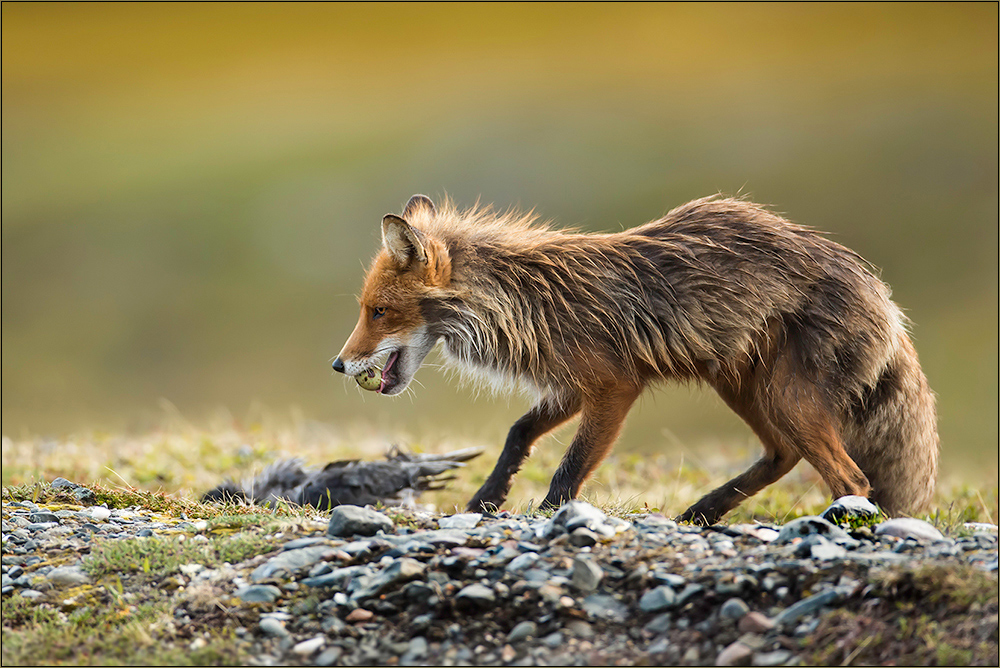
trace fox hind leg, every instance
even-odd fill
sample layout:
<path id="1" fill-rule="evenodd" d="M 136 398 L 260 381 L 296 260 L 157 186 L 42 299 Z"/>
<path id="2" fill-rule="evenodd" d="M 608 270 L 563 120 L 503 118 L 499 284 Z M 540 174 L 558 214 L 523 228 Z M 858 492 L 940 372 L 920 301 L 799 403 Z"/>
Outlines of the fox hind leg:
<path id="1" fill-rule="evenodd" d="M 775 361 L 770 373 L 761 367 L 736 388 L 717 384 L 716 389 L 729 406 L 749 424 L 763 444 L 766 454 L 748 470 L 707 495 L 682 514 L 678 519 L 706 524 L 714 523 L 745 499 L 782 477 L 803 457 L 819 472 L 835 498 L 849 494 L 867 496 L 871 488 L 867 478 L 845 450 L 840 435 L 839 424 L 822 398 L 822 393 L 795 364 L 793 352 L 787 351 Z"/>

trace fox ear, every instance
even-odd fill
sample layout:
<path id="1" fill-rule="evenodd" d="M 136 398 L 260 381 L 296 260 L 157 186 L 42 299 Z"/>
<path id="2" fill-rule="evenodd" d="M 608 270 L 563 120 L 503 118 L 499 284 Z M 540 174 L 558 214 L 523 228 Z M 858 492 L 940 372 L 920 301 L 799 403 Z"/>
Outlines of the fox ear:
<path id="1" fill-rule="evenodd" d="M 382 221 L 382 230 L 383 244 L 394 260 L 402 268 L 406 268 L 414 258 L 422 263 L 427 263 L 427 256 L 425 248 L 420 238 L 420 233 L 401 218 L 393 214 L 386 214 Z"/>
<path id="2" fill-rule="evenodd" d="M 402 217 L 409 220 L 413 214 L 419 209 L 426 209 L 428 213 L 432 214 L 436 211 L 433 203 L 426 195 L 416 194 L 410 198 L 403 211 Z"/>

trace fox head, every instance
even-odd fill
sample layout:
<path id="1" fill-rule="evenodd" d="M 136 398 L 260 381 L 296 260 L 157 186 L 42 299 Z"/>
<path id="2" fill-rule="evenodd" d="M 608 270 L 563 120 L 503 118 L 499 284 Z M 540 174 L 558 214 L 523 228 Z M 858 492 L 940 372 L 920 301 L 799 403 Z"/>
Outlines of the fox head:
<path id="1" fill-rule="evenodd" d="M 439 297 L 451 281 L 451 263 L 446 246 L 413 225 L 432 219 L 436 212 L 430 199 L 422 195 L 414 195 L 407 204 L 401 216 L 387 214 L 382 221 L 382 246 L 368 271 L 360 297 L 360 316 L 352 333 L 333 364 L 334 370 L 353 376 L 381 367 L 381 381 L 377 391 L 386 395 L 395 395 L 404 391 L 439 337 L 429 326 L 424 317 L 425 305 Z"/>

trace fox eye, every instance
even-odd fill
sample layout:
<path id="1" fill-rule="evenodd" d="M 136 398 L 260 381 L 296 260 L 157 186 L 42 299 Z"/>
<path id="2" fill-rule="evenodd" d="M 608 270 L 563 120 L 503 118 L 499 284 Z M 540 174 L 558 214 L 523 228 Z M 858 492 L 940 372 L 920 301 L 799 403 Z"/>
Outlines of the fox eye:
<path id="1" fill-rule="evenodd" d="M 374 307 L 373 312 L 372 319 L 374 320 L 379 318 L 385 315 L 387 308 L 385 307 Z"/>

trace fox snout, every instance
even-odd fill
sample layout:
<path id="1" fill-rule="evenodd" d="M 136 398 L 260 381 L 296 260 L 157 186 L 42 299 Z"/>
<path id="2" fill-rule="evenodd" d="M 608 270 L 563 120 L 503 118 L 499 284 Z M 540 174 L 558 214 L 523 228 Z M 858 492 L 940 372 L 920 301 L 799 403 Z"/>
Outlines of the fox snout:
<path id="1" fill-rule="evenodd" d="M 346 373 L 345 366 L 343 362 L 339 356 L 333 361 L 332 366 L 333 370 L 342 373 Z"/>

